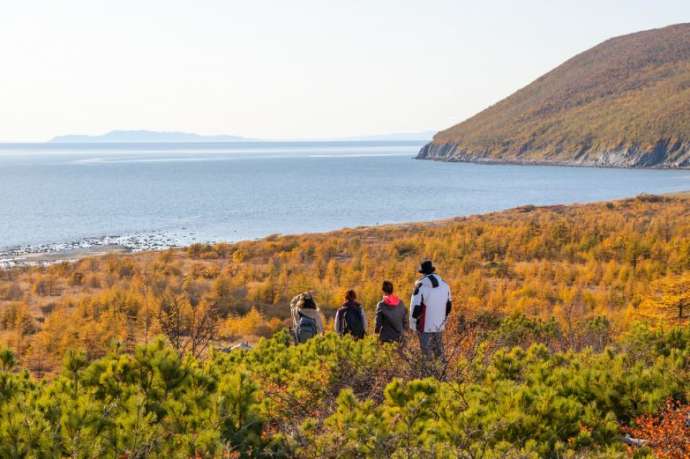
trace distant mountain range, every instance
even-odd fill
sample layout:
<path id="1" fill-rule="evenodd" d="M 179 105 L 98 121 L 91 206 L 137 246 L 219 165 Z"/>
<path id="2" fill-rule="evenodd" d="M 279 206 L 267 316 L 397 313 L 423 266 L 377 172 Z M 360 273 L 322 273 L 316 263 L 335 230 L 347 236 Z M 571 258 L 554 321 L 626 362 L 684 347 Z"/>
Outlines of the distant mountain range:
<path id="1" fill-rule="evenodd" d="M 261 141 L 261 139 L 248 138 L 244 137 L 227 135 L 204 135 L 182 132 L 163 132 L 143 130 L 114 130 L 101 135 L 64 135 L 55 137 L 48 142 L 55 143 L 183 143 L 206 142 L 226 142 Z M 303 139 L 307 141 L 418 141 L 423 142 L 430 141 L 435 131 L 421 131 L 419 132 L 383 134 L 354 137 L 319 139 Z"/>
<path id="2" fill-rule="evenodd" d="M 679 24 L 664 28 L 645 31 L 610 39 L 574 57 L 503 100 L 461 123 L 436 134 L 432 142 L 423 147 L 417 158 L 451 161 L 533 163 L 628 167 L 690 167 L 690 24 Z"/>
<path id="3" fill-rule="evenodd" d="M 143 130 L 114 130 L 101 135 L 69 135 L 57 136 L 50 140 L 51 143 L 145 143 L 149 142 L 156 143 L 177 142 L 181 143 L 194 142 L 231 142 L 255 140 L 238 136 L 224 135 L 201 135 L 192 133 L 180 132 L 163 132 Z"/>

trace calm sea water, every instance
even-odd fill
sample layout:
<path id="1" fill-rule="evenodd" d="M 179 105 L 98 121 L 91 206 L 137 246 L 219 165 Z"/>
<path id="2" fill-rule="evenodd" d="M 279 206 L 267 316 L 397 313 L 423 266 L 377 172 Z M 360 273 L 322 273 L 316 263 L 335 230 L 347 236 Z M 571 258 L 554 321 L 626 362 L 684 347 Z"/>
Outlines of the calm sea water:
<path id="1" fill-rule="evenodd" d="M 275 233 L 299 233 L 395 222 L 428 220 L 499 210 L 526 204 L 574 203 L 632 196 L 643 192 L 658 193 L 690 190 L 690 171 L 599 169 L 531 166 L 452 164 L 412 160 L 421 144 L 412 142 L 380 143 L 368 142 L 302 142 L 294 143 L 259 143 L 160 145 L 0 145 L 0 249 L 41 245 L 41 249 L 60 248 L 66 243 L 88 245 L 106 240 L 144 247 L 200 241 L 251 239 Z"/>

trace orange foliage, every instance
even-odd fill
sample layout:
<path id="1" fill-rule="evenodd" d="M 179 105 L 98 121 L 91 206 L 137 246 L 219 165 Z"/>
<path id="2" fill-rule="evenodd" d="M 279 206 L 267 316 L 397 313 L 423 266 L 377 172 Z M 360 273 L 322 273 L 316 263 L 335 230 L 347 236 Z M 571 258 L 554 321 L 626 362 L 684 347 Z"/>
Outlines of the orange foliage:
<path id="1" fill-rule="evenodd" d="M 219 327 L 219 335 L 224 338 L 233 339 L 250 336 L 269 337 L 283 325 L 283 321 L 275 317 L 268 319 L 261 313 L 256 308 L 252 308 L 248 313 L 242 316 L 232 316 L 227 318 Z"/>
<path id="2" fill-rule="evenodd" d="M 625 430 L 633 437 L 644 439 L 648 441 L 656 457 L 667 459 L 686 459 L 690 457 L 690 405 L 681 405 L 672 401 L 668 401 L 664 410 L 659 414 L 655 416 L 648 415 L 639 417 L 635 421 L 635 427 L 631 427 Z"/>
<path id="3" fill-rule="evenodd" d="M 623 331 L 636 319 L 651 319 L 660 324 L 675 323 L 679 313 L 690 315 L 690 309 L 684 306 L 690 261 L 690 200 L 684 197 L 644 196 L 610 203 L 539 208 L 528 206 L 503 212 L 437 222 L 350 229 L 320 234 L 281 236 L 233 244 L 195 244 L 185 249 L 87 258 L 74 263 L 0 271 L 0 344 L 6 343 L 16 350 L 20 362 L 39 372 L 55 366 L 68 348 L 83 348 L 91 358 L 105 354 L 112 345 L 131 347 L 138 342 L 146 342 L 160 332 L 167 334 L 180 351 L 191 349 L 202 353 L 212 339 L 236 339 L 272 333 L 289 317 L 288 301 L 300 291 L 312 290 L 327 319 L 331 319 L 346 288 L 354 288 L 370 316 L 380 297 L 381 280 L 392 280 L 402 298 L 408 296 L 417 276 L 416 267 L 422 258 L 431 258 L 454 292 L 454 315 L 470 318 L 486 313 L 501 315 L 519 312 L 544 320 L 556 319 L 565 334 L 567 346 L 589 345 L 580 332 L 594 326 L 613 334 Z M 609 339 L 597 332 L 601 343 Z"/>

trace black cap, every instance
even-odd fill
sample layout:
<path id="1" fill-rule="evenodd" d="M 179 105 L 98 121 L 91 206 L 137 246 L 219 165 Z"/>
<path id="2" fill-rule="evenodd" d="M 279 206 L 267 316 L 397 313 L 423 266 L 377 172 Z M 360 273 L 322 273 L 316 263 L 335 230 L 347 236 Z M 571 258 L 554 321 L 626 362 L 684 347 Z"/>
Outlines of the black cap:
<path id="1" fill-rule="evenodd" d="M 430 274 L 436 271 L 431 260 L 424 260 L 420 265 L 419 271 L 417 272 L 424 274 Z"/>

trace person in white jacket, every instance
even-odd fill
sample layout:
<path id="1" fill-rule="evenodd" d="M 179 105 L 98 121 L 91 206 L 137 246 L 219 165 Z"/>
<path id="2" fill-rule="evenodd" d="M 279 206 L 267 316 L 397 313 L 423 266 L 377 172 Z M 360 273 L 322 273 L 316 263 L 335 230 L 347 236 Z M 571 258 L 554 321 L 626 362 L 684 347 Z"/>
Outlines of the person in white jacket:
<path id="1" fill-rule="evenodd" d="M 432 262 L 427 260 L 421 263 L 419 271 L 424 276 L 416 282 L 414 291 L 410 303 L 410 328 L 418 333 L 421 349 L 424 355 L 442 360 L 445 358 L 443 344 L 443 332 L 447 318 L 451 311 L 452 303 L 450 288 L 436 272 Z"/>

